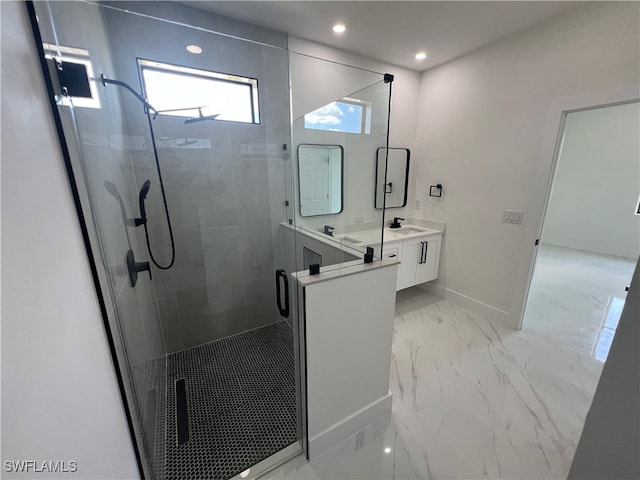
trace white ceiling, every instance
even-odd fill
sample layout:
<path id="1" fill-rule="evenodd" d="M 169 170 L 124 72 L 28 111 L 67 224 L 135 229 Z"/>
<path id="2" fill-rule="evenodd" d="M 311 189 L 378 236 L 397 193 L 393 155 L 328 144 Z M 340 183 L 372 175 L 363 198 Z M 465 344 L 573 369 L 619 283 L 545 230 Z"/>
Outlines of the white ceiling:
<path id="1" fill-rule="evenodd" d="M 202 0 L 183 2 L 195 7 L 339 48 L 382 61 L 418 71 L 422 71 L 450 60 L 576 7 L 583 2 L 571 1 L 287 1 L 215 1 Z M 339 36 L 330 30 L 337 21 L 347 25 L 347 31 Z M 415 60 L 414 55 L 419 50 L 428 51 L 428 59 L 421 61 Z"/>

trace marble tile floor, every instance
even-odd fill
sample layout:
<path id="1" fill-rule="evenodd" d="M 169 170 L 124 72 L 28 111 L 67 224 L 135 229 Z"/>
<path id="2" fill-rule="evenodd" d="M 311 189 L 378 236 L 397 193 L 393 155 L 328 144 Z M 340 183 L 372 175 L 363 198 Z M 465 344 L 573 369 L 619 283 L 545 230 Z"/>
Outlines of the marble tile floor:
<path id="1" fill-rule="evenodd" d="M 390 387 L 394 397 L 391 417 L 383 420 L 309 463 L 302 457 L 292 460 L 264 477 L 271 479 L 498 479 L 557 479 L 566 478 L 603 364 L 591 356 L 611 296 L 624 296 L 624 287 L 631 277 L 635 262 L 543 245 L 540 253 L 523 330 L 515 331 L 461 306 L 415 287 L 398 293 L 394 331 Z"/>

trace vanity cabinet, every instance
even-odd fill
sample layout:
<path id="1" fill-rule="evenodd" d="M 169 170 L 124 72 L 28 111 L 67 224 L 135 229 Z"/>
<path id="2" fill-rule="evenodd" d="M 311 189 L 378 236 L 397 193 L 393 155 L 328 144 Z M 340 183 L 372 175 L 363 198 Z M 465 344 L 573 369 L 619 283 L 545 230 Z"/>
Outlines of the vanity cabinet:
<path id="1" fill-rule="evenodd" d="M 442 234 L 434 234 L 436 235 L 421 236 L 410 238 L 402 241 L 390 242 L 384 246 L 383 255 L 384 258 L 396 258 L 400 260 L 401 264 L 398 271 L 397 286 L 397 290 L 399 290 L 436 279 L 438 272 L 440 249 L 442 238 Z"/>

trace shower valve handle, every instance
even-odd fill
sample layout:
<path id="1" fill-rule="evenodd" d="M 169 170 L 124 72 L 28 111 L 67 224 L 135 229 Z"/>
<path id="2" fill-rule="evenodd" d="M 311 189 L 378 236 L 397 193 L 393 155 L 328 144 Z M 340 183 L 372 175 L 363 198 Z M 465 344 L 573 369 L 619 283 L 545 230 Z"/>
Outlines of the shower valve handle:
<path id="1" fill-rule="evenodd" d="M 136 262 L 134 254 L 132 250 L 128 250 L 126 257 L 126 262 L 131 286 L 134 287 L 136 286 L 138 278 L 138 274 L 147 270 L 151 281 L 152 277 L 151 270 L 149 262 Z"/>

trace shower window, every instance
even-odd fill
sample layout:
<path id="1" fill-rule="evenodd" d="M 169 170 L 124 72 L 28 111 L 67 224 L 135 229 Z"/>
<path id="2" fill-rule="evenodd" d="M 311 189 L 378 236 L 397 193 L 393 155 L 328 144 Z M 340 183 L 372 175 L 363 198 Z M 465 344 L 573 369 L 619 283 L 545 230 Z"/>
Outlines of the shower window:
<path id="1" fill-rule="evenodd" d="M 258 83 L 257 79 L 162 63 L 148 60 L 138 59 L 144 94 L 147 100 L 160 115 L 187 117 L 204 117 L 213 116 L 218 120 L 256 124 L 260 123 L 258 103 Z"/>
<path id="2" fill-rule="evenodd" d="M 333 102 L 305 115 L 304 118 L 304 128 L 309 129 L 360 134 L 370 134 L 371 130 L 371 103 L 351 98 L 342 98 L 341 100 Z"/>

